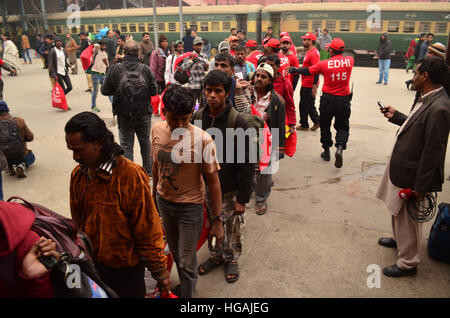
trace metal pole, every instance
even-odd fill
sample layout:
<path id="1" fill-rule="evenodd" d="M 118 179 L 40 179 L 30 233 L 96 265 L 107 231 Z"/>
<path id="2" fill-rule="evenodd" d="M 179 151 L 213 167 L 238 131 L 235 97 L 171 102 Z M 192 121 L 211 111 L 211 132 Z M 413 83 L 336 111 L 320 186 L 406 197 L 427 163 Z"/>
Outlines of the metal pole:
<path id="1" fill-rule="evenodd" d="M 6 13 L 6 9 L 5 5 L 4 0 L 1 0 L 1 8 L 2 14 L 3 24 L 5 31 L 6 34 L 10 33 L 9 32 L 7 21 Z"/>
<path id="2" fill-rule="evenodd" d="M 26 22 L 26 14 L 24 8 L 23 0 L 21 0 L 19 1 L 20 7 L 21 16 L 23 32 L 21 33 L 28 33 L 28 26 Z"/>
<path id="3" fill-rule="evenodd" d="M 154 45 L 155 43 L 155 48 L 157 47 L 158 39 L 158 30 L 157 26 L 156 9 L 156 0 L 153 0 L 153 16 L 154 30 L 155 40 Z"/>
<path id="4" fill-rule="evenodd" d="M 41 10 L 44 27 L 45 34 L 46 33 L 50 32 L 49 31 L 48 21 L 47 21 L 45 5 L 45 0 L 41 0 Z"/>
<path id="5" fill-rule="evenodd" d="M 127 7 L 127 0 L 123 0 L 123 8 L 126 9 Z"/>
<path id="6" fill-rule="evenodd" d="M 182 40 L 184 32 L 183 15 L 183 8 L 182 0 L 179 0 L 179 16 L 180 40 Z"/>

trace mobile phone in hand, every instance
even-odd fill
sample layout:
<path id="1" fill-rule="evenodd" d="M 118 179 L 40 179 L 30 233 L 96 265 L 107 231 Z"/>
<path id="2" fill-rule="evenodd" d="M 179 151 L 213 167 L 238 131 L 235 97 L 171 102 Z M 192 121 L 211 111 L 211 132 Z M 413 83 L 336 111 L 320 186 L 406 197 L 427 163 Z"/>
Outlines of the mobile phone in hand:
<path id="1" fill-rule="evenodd" d="M 377 101 L 378 107 L 379 105 L 380 110 L 384 112 L 388 110 L 387 109 L 385 105 L 380 101 Z"/>

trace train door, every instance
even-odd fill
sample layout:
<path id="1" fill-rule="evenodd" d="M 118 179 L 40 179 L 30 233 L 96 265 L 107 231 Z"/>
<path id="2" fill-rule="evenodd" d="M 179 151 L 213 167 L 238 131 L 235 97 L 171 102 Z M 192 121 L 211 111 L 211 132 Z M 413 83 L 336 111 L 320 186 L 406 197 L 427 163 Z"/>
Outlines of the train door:
<path id="1" fill-rule="evenodd" d="M 247 35 L 247 15 L 245 14 L 240 14 L 236 16 L 237 20 L 237 29 L 240 30 L 244 31 Z"/>
<path id="2" fill-rule="evenodd" d="M 272 27 L 274 36 L 277 37 L 280 33 L 280 13 L 271 13 L 270 16 L 270 26 Z"/>

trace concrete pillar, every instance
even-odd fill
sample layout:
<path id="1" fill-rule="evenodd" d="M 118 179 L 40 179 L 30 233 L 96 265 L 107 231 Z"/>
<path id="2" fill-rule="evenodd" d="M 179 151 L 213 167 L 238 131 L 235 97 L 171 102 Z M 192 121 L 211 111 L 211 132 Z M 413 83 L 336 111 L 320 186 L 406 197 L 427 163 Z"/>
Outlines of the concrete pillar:
<path id="1" fill-rule="evenodd" d="M 41 11 L 43 23 L 45 33 L 47 33 L 49 32 L 49 28 L 47 19 L 46 14 L 45 0 L 41 0 Z"/>
<path id="2" fill-rule="evenodd" d="M 26 20 L 26 14 L 24 8 L 23 0 L 19 0 L 20 12 L 21 16 L 22 24 L 23 33 L 28 33 L 28 26 Z"/>
<path id="3" fill-rule="evenodd" d="M 3 24 L 5 31 L 6 34 L 10 33 L 9 32 L 9 30 L 7 22 L 6 11 L 6 7 L 4 1 L 5 0 L 0 0 L 1 9 L 2 13 Z"/>

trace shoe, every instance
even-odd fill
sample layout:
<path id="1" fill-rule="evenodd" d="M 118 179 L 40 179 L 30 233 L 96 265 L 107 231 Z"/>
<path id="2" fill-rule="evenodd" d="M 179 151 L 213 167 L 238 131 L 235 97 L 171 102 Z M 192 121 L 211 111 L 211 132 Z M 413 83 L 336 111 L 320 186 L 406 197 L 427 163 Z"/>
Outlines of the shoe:
<path id="1" fill-rule="evenodd" d="M 325 148 L 324 150 L 325 151 L 321 153 L 321 157 L 326 161 L 330 161 L 330 153 L 329 148 Z"/>
<path id="2" fill-rule="evenodd" d="M 320 126 L 320 124 L 318 123 L 316 124 L 315 124 L 309 129 L 312 131 L 313 131 L 317 130 Z"/>
<path id="3" fill-rule="evenodd" d="M 9 167 L 7 171 L 10 176 L 12 176 L 16 175 L 15 167 Z"/>
<path id="4" fill-rule="evenodd" d="M 389 85 L 386 83 L 384 83 L 384 85 Z"/>
<path id="5" fill-rule="evenodd" d="M 380 81 L 378 82 L 375 83 L 377 84 L 381 84 L 383 82 Z"/>
<path id="6" fill-rule="evenodd" d="M 379 239 L 378 244 L 385 247 L 392 248 L 396 248 L 397 246 L 396 242 L 393 238 L 389 238 L 383 237 Z"/>
<path id="7" fill-rule="evenodd" d="M 16 170 L 15 168 L 18 178 L 24 178 L 26 177 L 25 173 L 26 171 L 26 167 L 24 164 L 20 164 L 16 166 Z"/>
<path id="8" fill-rule="evenodd" d="M 92 89 L 86 89 L 85 92 L 92 92 Z"/>
<path id="9" fill-rule="evenodd" d="M 96 107 L 94 107 L 90 109 L 94 112 L 100 112 L 100 109 L 99 108 L 95 106 Z"/>
<path id="10" fill-rule="evenodd" d="M 335 161 L 335 167 L 337 168 L 341 168 L 343 164 L 343 148 L 342 146 L 338 146 L 337 149 L 335 156 L 336 160 Z"/>
<path id="11" fill-rule="evenodd" d="M 409 276 L 413 276 L 417 274 L 417 268 L 408 269 L 408 270 L 403 269 L 399 268 L 397 264 L 393 264 L 393 265 L 386 267 L 383 270 L 383 274 L 390 277 L 398 277 Z"/>
<path id="12" fill-rule="evenodd" d="M 304 127 L 303 127 L 300 125 L 299 125 L 295 128 L 298 130 L 304 131 L 308 131 L 311 129 Z"/>

